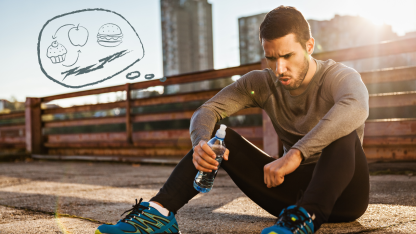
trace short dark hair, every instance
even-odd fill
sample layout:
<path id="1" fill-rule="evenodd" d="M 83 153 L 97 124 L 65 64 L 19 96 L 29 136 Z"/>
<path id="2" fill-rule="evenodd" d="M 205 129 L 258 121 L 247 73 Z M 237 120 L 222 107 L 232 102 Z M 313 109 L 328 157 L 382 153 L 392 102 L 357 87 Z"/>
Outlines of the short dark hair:
<path id="1" fill-rule="evenodd" d="M 262 39 L 268 40 L 272 40 L 283 37 L 291 33 L 295 35 L 296 40 L 300 43 L 306 51 L 306 43 L 311 37 L 310 25 L 304 17 L 301 12 L 294 7 L 282 5 L 267 13 L 264 19 L 259 28 L 259 35 L 260 43 Z"/>

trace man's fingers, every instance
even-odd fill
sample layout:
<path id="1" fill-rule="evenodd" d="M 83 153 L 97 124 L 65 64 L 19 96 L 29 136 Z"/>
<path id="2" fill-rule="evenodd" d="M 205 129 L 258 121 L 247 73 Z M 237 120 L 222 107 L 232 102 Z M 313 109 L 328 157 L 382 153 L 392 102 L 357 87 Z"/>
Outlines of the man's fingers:
<path id="1" fill-rule="evenodd" d="M 278 181 L 278 185 L 282 184 L 284 181 L 284 176 L 280 176 L 282 177 L 279 177 Z"/>
<path id="2" fill-rule="evenodd" d="M 212 170 L 216 170 L 217 168 L 217 166 L 211 164 L 206 161 L 202 158 L 201 157 L 197 157 L 196 160 L 199 165 L 207 169 Z"/>
<path id="3" fill-rule="evenodd" d="M 272 178 L 271 187 L 276 187 L 278 184 L 278 179 L 276 173 L 272 173 L 272 177 L 271 175 Z"/>
<path id="4" fill-rule="evenodd" d="M 229 151 L 226 147 L 225 153 L 224 151 L 223 158 L 224 160 L 228 160 L 229 152 Z"/>
<path id="5" fill-rule="evenodd" d="M 274 187 L 278 186 L 283 183 L 284 177 L 280 176 L 275 175 L 277 176 L 274 177 L 274 181 L 272 187 Z"/>
<path id="6" fill-rule="evenodd" d="M 270 172 L 271 170 L 270 175 L 271 180 L 270 184 L 272 188 L 273 187 L 277 186 L 277 180 L 278 174 L 275 167 L 271 167 Z"/>
<path id="7" fill-rule="evenodd" d="M 192 160 L 194 165 L 197 170 L 205 172 L 213 172 L 209 169 L 205 168 L 200 165 L 199 164 L 195 158 Z"/>
<path id="8" fill-rule="evenodd" d="M 202 149 L 206 154 L 214 159 L 216 158 L 216 155 L 214 151 L 213 153 L 213 151 L 205 141 L 201 140 L 200 143 L 200 145 Z"/>
<path id="9" fill-rule="evenodd" d="M 273 180 L 272 187 L 274 187 L 278 186 L 283 183 L 284 179 L 284 176 L 279 173 L 278 171 L 274 171 L 276 172 L 273 172 Z"/>
<path id="10" fill-rule="evenodd" d="M 264 166 L 264 182 L 268 188 L 276 187 L 277 186 L 283 183 L 284 179 L 284 176 L 279 173 L 278 168 L 273 167 L 273 162 Z M 272 165 L 270 165 L 271 163 Z"/>
<path id="11" fill-rule="evenodd" d="M 270 184 L 269 171 L 269 167 L 270 166 L 266 165 L 264 167 L 264 182 L 268 188 L 270 188 Z"/>
<path id="12" fill-rule="evenodd" d="M 210 147 L 206 144 L 204 144 L 204 147 L 208 147 L 210 151 L 211 151 L 214 156 L 213 158 L 211 154 L 210 156 L 210 152 L 207 153 L 203 148 L 200 148 L 197 153 L 198 153 L 200 157 L 206 161 L 208 163 L 215 166 L 218 166 L 219 163 L 214 159 L 216 158 L 215 154 Z"/>

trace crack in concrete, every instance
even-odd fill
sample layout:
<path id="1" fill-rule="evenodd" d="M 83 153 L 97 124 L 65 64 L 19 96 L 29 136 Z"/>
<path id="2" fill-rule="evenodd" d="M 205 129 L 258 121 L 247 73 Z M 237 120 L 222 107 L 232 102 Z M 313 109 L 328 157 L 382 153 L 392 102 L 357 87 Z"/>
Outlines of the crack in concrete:
<path id="1" fill-rule="evenodd" d="M 0 189 L 3 188 L 5 188 L 19 185 L 23 185 L 28 184 L 34 181 L 31 181 L 33 180 L 27 181 L 27 179 L 23 179 L 26 181 L 22 182 L 14 182 L 6 184 L 7 183 L 1 183 L 0 181 Z"/>
<path id="2" fill-rule="evenodd" d="M 84 220 L 94 223 L 101 224 L 108 224 L 112 225 L 112 223 L 107 223 L 103 222 L 93 219 L 79 216 L 67 214 L 64 214 L 55 212 L 51 212 L 40 210 L 25 207 L 9 206 L 11 205 L 1 204 L 0 205 L 6 207 L 20 210 L 27 211 L 35 212 L 43 214 L 53 215 L 55 218 L 64 217 L 74 218 Z"/>

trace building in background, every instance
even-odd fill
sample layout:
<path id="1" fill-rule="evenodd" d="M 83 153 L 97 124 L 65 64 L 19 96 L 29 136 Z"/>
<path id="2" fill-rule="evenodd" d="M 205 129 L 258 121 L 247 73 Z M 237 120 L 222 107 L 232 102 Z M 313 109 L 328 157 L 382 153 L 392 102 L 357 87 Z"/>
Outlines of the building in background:
<path id="1" fill-rule="evenodd" d="M 321 21 L 313 20 L 308 20 L 311 28 L 312 35 L 315 39 L 315 46 L 314 53 L 337 50 L 379 43 L 385 41 L 405 39 L 416 36 L 414 32 L 406 33 L 406 35 L 400 37 L 392 31 L 392 27 L 386 24 L 380 25 L 375 25 L 370 21 L 362 17 L 356 16 L 342 16 L 336 15 L 330 20 Z M 337 61 L 353 68 L 359 72 L 375 70 L 394 67 L 409 66 L 416 66 L 416 52 L 412 52 L 410 53 L 404 53 L 385 56 L 367 58 L 350 61 Z"/>
<path id="2" fill-rule="evenodd" d="M 9 113 L 15 111 L 21 111 L 25 110 L 25 103 L 23 102 L 18 102 L 13 96 L 10 101 L 4 99 L 0 99 L 0 113 L 3 114 Z"/>
<path id="3" fill-rule="evenodd" d="M 3 99 L 0 99 L 0 112 L 4 111 L 5 109 L 9 109 L 10 107 L 11 105 L 12 107 L 12 103 L 7 100 Z"/>
<path id="4" fill-rule="evenodd" d="M 266 14 L 264 13 L 246 17 L 242 17 L 238 19 L 239 31 L 239 38 L 240 60 L 240 65 L 251 63 L 259 62 L 264 55 L 263 49 L 261 44 L 259 40 L 259 28 Z"/>
<path id="5" fill-rule="evenodd" d="M 315 44 L 314 53 L 318 53 L 380 43 L 380 42 L 385 41 L 416 37 L 416 32 L 409 32 L 405 35 L 401 37 L 394 33 L 390 25 L 376 25 L 364 18 L 359 16 L 345 16 L 335 15 L 333 19 L 320 21 L 318 20 L 308 20 L 311 29 L 311 33 L 315 40 Z M 264 56 L 263 49 L 259 40 L 259 28 L 266 14 L 266 13 L 245 17 L 238 18 L 239 30 L 240 65 L 262 61 L 261 60 Z M 416 57 L 416 53 L 411 53 L 392 55 L 375 58 L 362 59 L 354 61 L 338 61 L 354 68 L 359 72 L 390 67 L 407 66 L 415 66 Z"/>
<path id="6" fill-rule="evenodd" d="M 212 6 L 205 0 L 161 0 L 162 47 L 163 51 L 163 67 L 165 76 L 170 76 L 185 73 L 213 69 L 213 47 L 212 24 Z"/>
<path id="7" fill-rule="evenodd" d="M 389 25 L 376 25 L 364 18 L 359 16 L 344 16 L 336 15 L 330 20 L 319 21 L 317 20 L 308 20 L 311 30 L 312 35 L 315 40 L 315 46 L 314 53 L 318 53 L 326 51 L 338 50 L 347 48 L 379 43 L 383 41 L 398 39 L 397 34 L 392 31 L 392 27 Z"/>
<path id="8" fill-rule="evenodd" d="M 414 32 L 408 32 L 404 35 L 400 38 L 416 38 L 416 31 L 412 31 Z"/>

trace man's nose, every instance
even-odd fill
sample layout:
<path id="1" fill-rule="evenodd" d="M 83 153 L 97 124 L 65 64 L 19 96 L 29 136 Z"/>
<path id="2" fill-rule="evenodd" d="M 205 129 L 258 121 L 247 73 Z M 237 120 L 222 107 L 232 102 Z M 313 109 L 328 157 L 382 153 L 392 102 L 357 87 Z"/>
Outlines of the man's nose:
<path id="1" fill-rule="evenodd" d="M 285 73 L 287 71 L 285 62 L 281 60 L 279 60 L 281 61 L 277 60 L 275 65 L 276 71 L 275 69 L 275 73 L 280 75 L 281 74 Z"/>

